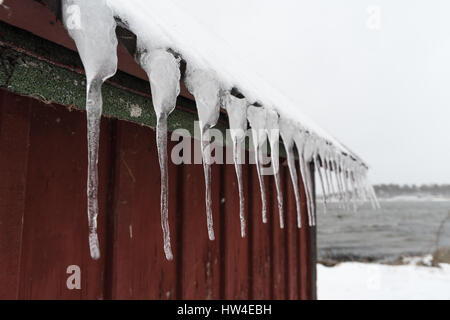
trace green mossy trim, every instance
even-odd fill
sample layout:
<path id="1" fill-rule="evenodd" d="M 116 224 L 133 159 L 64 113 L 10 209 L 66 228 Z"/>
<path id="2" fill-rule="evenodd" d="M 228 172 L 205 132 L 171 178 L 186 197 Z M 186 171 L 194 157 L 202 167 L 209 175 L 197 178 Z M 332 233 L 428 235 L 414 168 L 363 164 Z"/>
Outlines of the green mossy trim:
<path id="1" fill-rule="evenodd" d="M 16 61 L 12 74 L 0 78 L 8 81 L 5 87 L 10 91 L 20 94 L 35 97 L 47 102 L 52 102 L 85 110 L 85 95 L 86 81 L 84 75 L 54 65 L 48 62 L 22 54 Z M 156 115 L 151 101 L 148 97 L 118 87 L 109 83 L 105 83 L 102 89 L 104 115 L 152 127 L 156 127 Z M 180 128 L 185 128 L 193 134 L 194 130 L 194 121 L 198 119 L 194 113 L 176 109 L 168 118 L 168 127 L 170 131 Z M 221 122 L 217 127 L 224 132 L 226 128 Z M 7 70 L 1 67 L 0 74 L 7 74 Z M 178 100 L 186 100 L 182 98 Z"/>

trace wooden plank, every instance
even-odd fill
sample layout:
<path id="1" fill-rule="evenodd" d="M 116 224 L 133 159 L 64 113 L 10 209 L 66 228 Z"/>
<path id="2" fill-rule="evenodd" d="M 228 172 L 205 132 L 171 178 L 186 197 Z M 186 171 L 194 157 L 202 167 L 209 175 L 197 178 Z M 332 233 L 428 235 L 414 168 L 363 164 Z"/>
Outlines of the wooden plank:
<path id="1" fill-rule="evenodd" d="M 309 285 L 310 283 L 309 291 L 309 295 L 310 295 L 308 299 L 313 300 L 317 300 L 317 226 L 310 227 L 309 247 L 310 251 L 309 262 L 310 269 L 309 278 Z M 314 214 L 316 217 L 316 223 L 317 221 L 317 207 L 316 194 L 315 190 L 316 190 L 315 170 L 314 163 L 311 163 L 310 167 L 313 185 L 314 194 L 313 195 L 313 200 L 316 205 L 315 206 Z"/>
<path id="2" fill-rule="evenodd" d="M 220 165 L 212 165 L 212 206 L 214 223 L 215 241 L 210 241 L 208 238 L 205 209 L 205 188 L 204 181 L 203 166 L 199 164 L 183 165 L 182 188 L 183 194 L 179 199 L 183 205 L 180 211 L 183 215 L 182 222 L 182 261 L 179 272 L 182 278 L 180 299 L 220 299 L 220 281 L 221 277 L 220 262 L 220 241 L 221 237 L 220 232 L 219 206 L 220 200 Z M 194 144 L 192 140 L 192 148 L 194 148 Z"/>
<path id="3" fill-rule="evenodd" d="M 103 280 L 104 256 L 98 261 L 93 261 L 90 257 L 88 243 L 88 230 L 86 200 L 87 147 L 86 138 L 86 124 L 84 112 L 69 112 L 64 108 L 53 105 L 46 105 L 33 99 L 30 133 L 30 143 L 27 178 L 22 251 L 20 274 L 21 278 L 19 299 L 97 299 L 103 297 Z M 105 240 L 104 225 L 106 214 L 107 200 L 105 188 L 108 184 L 109 162 L 109 122 L 103 119 L 101 126 L 102 130 L 100 150 L 99 169 L 100 190 L 99 195 L 99 207 L 100 213 L 98 221 L 99 237 L 102 253 L 105 253 Z M 81 290 L 69 290 L 65 284 L 69 275 L 65 272 L 70 265 L 78 265 L 81 270 Z"/>
<path id="4" fill-rule="evenodd" d="M 301 233 L 297 230 L 295 200 L 287 167 L 281 166 L 285 200 L 286 230 L 280 230 L 279 226 L 275 184 L 272 176 L 265 177 L 268 197 L 268 224 L 262 224 L 259 184 L 255 165 L 244 165 L 248 227 L 247 238 L 241 240 L 240 233 L 238 189 L 233 165 L 213 165 L 213 207 L 216 241 L 208 241 L 206 225 L 203 170 L 202 165 L 169 166 L 171 235 L 175 261 L 167 262 L 164 257 L 159 212 L 160 175 L 155 143 L 155 134 L 152 129 L 121 121 L 103 119 L 100 152 L 100 202 L 99 233 L 103 258 L 96 262 L 90 259 L 87 237 L 86 196 L 85 189 L 87 158 L 85 114 L 79 111 L 69 112 L 61 106 L 44 104 L 32 99 L 2 92 L 12 96 L 0 104 L 0 152 L 0 166 L 11 170 L 0 170 L 0 258 L 0 284 L 9 291 L 0 290 L 0 295 L 10 298 L 35 299 L 95 299 L 99 298 L 152 299 L 182 298 L 187 299 L 247 299 L 314 298 L 314 271 L 311 262 L 313 255 L 312 239 L 314 230 L 308 227 L 304 189 L 301 185 L 303 227 Z M 80 265 L 82 274 L 82 289 L 70 291 L 66 286 L 66 268 L 70 265 Z M 11 181 L 16 181 L 17 188 L 11 188 Z"/>
<path id="5" fill-rule="evenodd" d="M 311 228 L 310 237 L 310 269 L 311 271 L 309 275 L 309 280 L 310 284 L 309 293 L 310 295 L 308 299 L 313 300 L 317 300 L 317 249 L 316 234 L 317 236 L 316 230 L 317 226 L 315 226 Z"/>
<path id="6" fill-rule="evenodd" d="M 249 278 L 251 282 L 252 292 L 251 299 L 271 299 L 271 225 L 270 223 L 262 224 L 262 209 L 260 189 L 258 179 L 257 171 L 255 165 L 250 166 L 249 184 L 251 184 L 249 191 L 249 202 L 250 206 L 249 211 L 249 235 L 251 238 L 251 258 L 252 260 Z M 270 196 L 267 192 L 268 181 L 268 177 L 264 176 L 266 190 L 266 194 Z M 267 210 L 268 222 L 271 218 L 271 210 Z"/>
<path id="7" fill-rule="evenodd" d="M 300 229 L 299 238 L 300 264 L 300 299 L 305 300 L 311 299 L 311 263 L 310 265 L 311 253 L 310 240 L 311 228 L 309 225 L 307 210 L 306 191 L 304 186 L 303 181 L 299 181 L 300 189 L 301 203 L 302 217 L 302 228 Z"/>
<path id="8" fill-rule="evenodd" d="M 30 101 L 14 95 L 4 90 L 0 90 L 0 169 L 0 213 L 0 299 L 16 299 L 18 292 L 20 259 L 23 219 L 26 183 L 29 137 L 30 113 Z"/>
<path id="9" fill-rule="evenodd" d="M 160 214 L 160 173 L 156 143 L 156 136 L 154 131 L 128 122 L 118 122 L 118 146 L 116 156 L 116 181 L 114 211 L 115 212 L 113 262 L 113 299 L 170 299 L 176 297 L 176 265 L 178 257 L 176 253 L 176 223 L 175 218 L 177 198 L 177 184 L 176 166 L 170 162 L 169 173 L 169 182 L 170 224 L 174 261 L 167 261 L 164 254 Z"/>
<path id="10" fill-rule="evenodd" d="M 239 214 L 240 207 L 239 204 L 239 198 L 238 185 L 234 165 L 223 165 L 224 173 L 225 204 L 224 219 L 225 223 L 223 240 L 225 244 L 224 251 L 224 299 L 248 299 L 249 295 L 248 268 L 249 253 L 248 251 L 249 239 L 248 228 L 246 228 L 246 234 L 245 238 L 241 238 L 241 226 Z M 242 164 L 244 186 L 244 190 L 248 190 L 248 165 Z M 245 213 L 247 219 L 249 197 L 247 192 L 244 192 L 246 207 Z M 226 152 L 233 152 L 229 150 Z"/>
<path id="11" fill-rule="evenodd" d="M 287 197 L 286 216 L 287 246 L 288 248 L 287 254 L 288 266 L 288 299 L 292 300 L 296 300 L 300 299 L 300 289 L 299 266 L 300 262 L 299 253 L 299 230 L 297 226 L 297 214 L 296 203 L 293 186 L 289 174 L 285 174 L 285 183 L 287 186 L 287 190 L 286 199 Z M 306 214 L 302 211 L 302 217 Z"/>

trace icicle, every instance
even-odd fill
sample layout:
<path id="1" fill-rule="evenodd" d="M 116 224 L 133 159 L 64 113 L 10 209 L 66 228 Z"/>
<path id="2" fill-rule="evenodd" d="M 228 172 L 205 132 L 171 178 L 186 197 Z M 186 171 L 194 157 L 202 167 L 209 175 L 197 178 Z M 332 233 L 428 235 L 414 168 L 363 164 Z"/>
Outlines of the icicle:
<path id="1" fill-rule="evenodd" d="M 339 170 L 337 165 L 336 152 L 333 150 L 332 150 L 331 166 L 333 170 L 334 176 L 336 182 L 338 199 L 342 202 L 339 203 L 345 207 L 344 201 L 343 190 L 341 184 L 341 182 L 339 176 Z"/>
<path id="2" fill-rule="evenodd" d="M 362 171 L 360 167 L 358 167 L 356 173 L 356 180 L 358 185 L 358 189 L 359 189 L 362 195 L 364 201 L 371 200 L 368 198 L 370 198 L 363 182 L 363 176 Z"/>
<path id="3" fill-rule="evenodd" d="M 261 196 L 262 206 L 262 219 L 263 223 L 267 223 L 266 195 L 263 177 L 261 173 L 261 168 L 259 158 L 260 149 L 266 141 L 267 136 L 266 127 L 266 111 L 263 107 L 249 106 L 247 109 L 247 118 L 249 122 L 251 129 L 253 140 L 254 149 L 255 155 L 255 163 L 259 180 Z"/>
<path id="4" fill-rule="evenodd" d="M 330 191 L 330 195 L 332 198 L 336 198 L 337 194 L 334 182 L 333 183 L 332 175 L 333 169 L 331 164 L 330 153 L 330 146 L 325 142 L 324 141 L 322 148 L 322 153 L 324 161 L 324 164 L 326 168 L 326 173 L 325 171 L 327 182 L 328 180 L 328 187 Z"/>
<path id="5" fill-rule="evenodd" d="M 279 120 L 280 133 L 283 140 L 283 143 L 286 151 L 290 175 L 293 186 L 296 203 L 297 215 L 297 224 L 298 228 L 301 228 L 301 209 L 300 194 L 299 189 L 298 178 L 295 165 L 294 150 L 294 135 L 298 129 L 291 122 L 291 121 L 282 117 Z"/>
<path id="6" fill-rule="evenodd" d="M 357 201 L 356 193 L 351 176 L 351 165 L 350 161 L 351 161 L 348 157 L 344 157 L 342 160 L 344 169 L 344 174 L 345 184 L 346 184 L 349 195 L 349 199 L 351 202 L 353 206 L 354 211 L 356 212 L 357 204 L 356 199 Z"/>
<path id="7" fill-rule="evenodd" d="M 375 191 L 373 187 L 369 182 L 367 176 L 367 168 L 360 164 L 363 178 L 363 182 L 366 190 L 367 190 L 368 196 L 372 203 L 373 208 L 376 209 L 380 209 L 381 207 L 377 197 Z"/>
<path id="8" fill-rule="evenodd" d="M 345 183 L 344 169 L 342 165 L 342 158 L 341 154 L 337 151 L 336 152 L 336 157 L 335 155 L 337 170 L 337 175 L 340 182 L 342 194 L 344 202 L 346 209 L 350 208 L 349 207 L 348 189 Z"/>
<path id="9" fill-rule="evenodd" d="M 360 188 L 359 182 L 358 179 L 357 166 L 354 162 L 352 165 L 351 175 L 351 179 L 353 184 L 353 188 L 355 189 L 358 201 L 360 202 L 365 201 L 364 196 L 364 194 Z"/>
<path id="10" fill-rule="evenodd" d="M 380 205 L 377 198 L 373 188 L 369 183 L 367 179 L 367 170 L 361 163 L 359 166 L 357 175 L 360 187 L 359 187 L 365 195 L 366 199 L 369 199 L 374 209 L 379 209 Z"/>
<path id="11" fill-rule="evenodd" d="M 280 228 L 283 229 L 284 228 L 283 205 L 283 199 L 281 187 L 281 183 L 279 169 L 279 143 L 280 139 L 279 120 L 279 116 L 277 112 L 273 110 L 267 110 L 267 116 L 266 121 L 267 133 L 271 149 L 271 155 L 272 167 L 274 171 L 274 176 L 276 185 L 278 205 L 279 217 Z"/>
<path id="12" fill-rule="evenodd" d="M 329 170 L 327 162 L 327 160 L 325 157 L 321 156 L 322 163 L 324 170 L 324 174 L 326 182 L 328 194 L 331 199 L 333 196 L 333 191 L 331 188 L 329 176 Z"/>
<path id="13" fill-rule="evenodd" d="M 343 156 L 341 156 L 341 162 L 340 160 L 342 172 L 342 178 L 344 183 L 344 187 L 346 191 L 347 198 L 349 205 L 352 204 L 353 209 L 356 213 L 356 204 L 353 190 L 350 188 L 349 179 L 349 174 L 348 170 L 347 157 Z"/>
<path id="14" fill-rule="evenodd" d="M 317 171 L 319 178 L 322 191 L 322 199 L 324 211 L 326 212 L 327 206 L 327 193 L 325 189 L 325 184 L 324 179 L 322 173 L 322 169 L 320 165 L 319 167 L 318 161 L 318 157 L 319 157 L 318 153 L 319 145 L 320 144 L 317 139 L 318 138 L 315 138 L 314 147 L 313 158 L 314 166 Z"/>
<path id="15" fill-rule="evenodd" d="M 294 140 L 299 154 L 300 172 L 305 190 L 307 201 L 307 209 L 309 226 L 313 226 L 314 221 L 313 214 L 314 207 L 313 202 L 311 191 L 311 186 L 309 176 L 309 169 L 307 166 L 305 159 L 305 151 L 306 137 L 304 132 L 296 132 L 298 133 L 294 136 Z"/>
<path id="16" fill-rule="evenodd" d="M 363 188 L 367 195 L 367 196 L 371 203 L 373 208 L 376 209 L 377 207 L 376 203 L 374 198 L 367 180 L 365 170 L 362 174 L 362 182 Z"/>
<path id="17" fill-rule="evenodd" d="M 354 201 L 356 205 L 357 208 L 360 203 L 361 199 L 357 184 L 355 177 L 355 161 L 351 161 L 349 168 L 349 178 L 353 192 Z"/>
<path id="18" fill-rule="evenodd" d="M 377 207 L 375 200 L 372 193 L 371 192 L 371 188 L 367 180 L 366 174 L 366 170 L 364 169 L 362 169 L 361 176 L 362 184 L 363 188 L 366 193 L 367 197 L 370 201 L 372 205 L 372 206 L 375 210 Z"/>
<path id="19" fill-rule="evenodd" d="M 315 192 L 313 184 L 313 180 L 312 176 L 315 172 L 310 170 L 310 165 L 313 161 L 314 151 L 315 146 L 314 139 L 310 134 L 305 134 L 305 141 L 303 159 L 304 157 L 306 181 L 305 185 L 307 188 L 310 196 L 311 216 L 312 220 L 311 223 L 314 227 L 315 223 L 315 209 L 314 192 Z"/>
<path id="20" fill-rule="evenodd" d="M 329 154 L 327 151 L 326 157 L 326 161 L 325 161 L 327 168 L 327 174 L 330 185 L 330 187 L 332 192 L 332 196 L 336 199 L 338 199 L 338 191 L 337 193 L 335 182 L 333 181 L 333 177 L 332 173 L 333 173 L 332 161 L 329 156 Z"/>
<path id="21" fill-rule="evenodd" d="M 167 119 L 169 115 L 174 109 L 176 105 L 176 101 L 180 91 L 180 59 L 175 58 L 173 54 L 163 49 L 159 49 L 151 50 L 143 49 L 143 53 L 140 59 L 140 64 L 147 74 L 150 81 L 152 99 L 157 118 L 157 144 L 161 176 L 161 193 L 160 197 L 161 201 L 161 224 L 163 232 L 165 257 L 169 260 L 173 259 L 170 241 L 170 231 L 168 217 L 168 170 L 167 147 Z"/>
<path id="22" fill-rule="evenodd" d="M 245 237 L 246 222 L 245 217 L 244 197 L 242 172 L 241 157 L 241 146 L 244 141 L 247 128 L 247 108 L 248 102 L 244 99 L 240 99 L 230 94 L 229 94 L 225 102 L 229 120 L 230 133 L 233 143 L 233 154 L 236 174 L 238 182 L 239 196 L 241 231 L 241 236 Z"/>
<path id="23" fill-rule="evenodd" d="M 375 209 L 380 209 L 381 207 L 380 205 L 374 189 L 372 185 L 367 181 L 368 186 L 369 190 L 369 192 L 371 195 L 375 205 Z"/>
<path id="24" fill-rule="evenodd" d="M 329 176 L 329 170 L 327 156 L 325 148 L 325 141 L 324 143 L 323 141 L 319 143 L 318 152 L 320 157 L 326 184 L 327 188 L 327 193 L 330 198 L 334 197 L 333 196 L 333 191 L 331 188 Z"/>
<path id="25" fill-rule="evenodd" d="M 76 43 L 85 71 L 87 80 L 86 101 L 88 148 L 88 168 L 87 191 L 89 231 L 89 241 L 91 257 L 96 260 L 100 258 L 100 253 L 97 232 L 98 198 L 98 154 L 100 130 L 100 122 L 102 111 L 102 99 L 101 88 L 104 81 L 114 75 L 117 69 L 117 39 L 115 33 L 116 24 L 112 12 L 103 0 L 93 1 L 71 0 L 63 0 L 63 21 L 70 35 Z"/>
<path id="26" fill-rule="evenodd" d="M 222 92 L 216 77 L 212 72 L 201 69 L 193 69 L 188 65 L 185 78 L 185 83 L 188 89 L 195 97 L 198 113 L 200 126 L 202 155 L 205 179 L 206 207 L 208 234 L 210 240 L 214 240 L 213 219 L 211 205 L 211 164 L 212 160 L 209 150 L 210 140 L 209 129 L 215 126 L 219 118 Z"/>
<path id="27" fill-rule="evenodd" d="M 359 204 L 360 201 L 363 201 L 363 197 L 359 189 L 355 171 L 355 166 L 354 161 L 351 166 L 351 168 L 349 172 L 349 178 L 351 182 L 352 188 L 354 192 L 355 202 L 356 200 Z"/>

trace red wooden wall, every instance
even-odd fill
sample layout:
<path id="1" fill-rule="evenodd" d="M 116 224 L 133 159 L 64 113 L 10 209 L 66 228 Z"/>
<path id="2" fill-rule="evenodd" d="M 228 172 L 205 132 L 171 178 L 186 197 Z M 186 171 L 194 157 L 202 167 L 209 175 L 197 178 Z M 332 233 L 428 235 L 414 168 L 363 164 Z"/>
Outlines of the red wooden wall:
<path id="1" fill-rule="evenodd" d="M 213 170 L 213 205 L 216 241 L 208 241 L 204 205 L 203 169 L 201 165 L 170 165 L 170 225 L 175 259 L 169 263 L 164 257 L 159 210 L 160 177 L 155 140 L 155 132 L 150 128 L 119 120 L 106 118 L 102 120 L 99 168 L 100 189 L 99 198 L 100 212 L 98 226 L 102 257 L 98 262 L 90 259 L 88 246 L 85 184 L 86 180 L 87 156 L 85 115 L 82 111 L 70 111 L 63 106 L 45 104 L 33 99 L 0 90 L 0 299 L 280 299 L 310 299 L 314 297 L 315 285 L 313 262 L 314 230 L 308 227 L 304 218 L 302 230 L 297 230 L 293 192 L 286 165 L 281 167 L 284 190 L 286 217 L 286 230 L 279 229 L 275 187 L 272 177 L 265 177 L 269 204 L 269 224 L 262 225 L 259 187 L 254 165 L 244 165 L 247 214 L 248 218 L 248 236 L 242 240 L 240 234 L 238 190 L 233 165 L 214 165 Z M 81 269 L 81 290 L 68 290 L 66 268 L 70 265 L 78 265 Z"/>

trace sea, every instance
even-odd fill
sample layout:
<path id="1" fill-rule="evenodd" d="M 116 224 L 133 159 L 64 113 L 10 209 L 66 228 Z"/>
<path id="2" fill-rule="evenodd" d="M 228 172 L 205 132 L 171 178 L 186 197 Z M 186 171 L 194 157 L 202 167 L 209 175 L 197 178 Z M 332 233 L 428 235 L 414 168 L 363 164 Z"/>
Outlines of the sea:
<path id="1" fill-rule="evenodd" d="M 450 199 L 392 198 L 394 199 L 380 199 L 381 209 L 375 210 L 368 204 L 359 207 L 357 211 L 342 208 L 338 203 L 330 203 L 325 211 L 318 199 L 317 218 L 317 234 L 318 260 L 343 261 L 394 262 L 404 257 L 431 255 L 439 247 L 450 247 Z"/>

